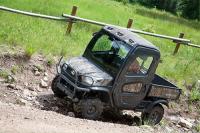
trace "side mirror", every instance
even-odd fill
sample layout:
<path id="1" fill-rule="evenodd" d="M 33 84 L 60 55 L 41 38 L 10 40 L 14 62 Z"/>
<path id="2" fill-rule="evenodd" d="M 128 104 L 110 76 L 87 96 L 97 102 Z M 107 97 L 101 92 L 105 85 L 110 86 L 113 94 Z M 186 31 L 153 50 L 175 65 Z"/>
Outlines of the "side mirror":
<path id="1" fill-rule="evenodd" d="M 98 32 L 95 32 L 91 35 L 95 36 Z"/>

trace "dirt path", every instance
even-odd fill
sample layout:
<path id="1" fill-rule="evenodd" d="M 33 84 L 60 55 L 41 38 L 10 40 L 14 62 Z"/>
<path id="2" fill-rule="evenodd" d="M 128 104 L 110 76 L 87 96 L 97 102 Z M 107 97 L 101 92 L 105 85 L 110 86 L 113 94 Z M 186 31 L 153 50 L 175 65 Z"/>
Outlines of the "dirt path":
<path id="1" fill-rule="evenodd" d="M 111 133 L 111 132 L 115 133 L 119 133 L 123 132 L 130 133 L 136 132 L 145 133 L 153 132 L 155 131 L 153 128 L 145 126 L 143 127 L 131 126 L 116 124 L 97 121 L 93 121 L 65 116 L 51 111 L 46 111 L 33 108 L 29 107 L 24 107 L 17 105 L 0 103 L 0 113 L 1 111 L 0 120 L 0 132 L 3 133 L 14 133 L 12 132 L 19 133 L 65 133 L 69 132 L 78 133 L 84 132 L 91 133 Z"/>

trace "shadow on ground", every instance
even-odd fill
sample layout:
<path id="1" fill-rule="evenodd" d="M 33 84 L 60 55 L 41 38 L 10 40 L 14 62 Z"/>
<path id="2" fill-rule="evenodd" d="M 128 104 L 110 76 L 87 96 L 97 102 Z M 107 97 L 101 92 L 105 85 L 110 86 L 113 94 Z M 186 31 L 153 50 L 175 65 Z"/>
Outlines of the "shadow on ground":
<path id="1" fill-rule="evenodd" d="M 56 97 L 52 94 L 42 94 L 44 95 L 39 95 L 36 99 L 40 104 L 41 105 L 40 109 L 48 111 L 52 111 L 65 115 L 69 115 L 69 111 L 71 116 L 72 115 L 73 109 L 73 107 L 71 103 L 65 99 L 58 98 Z M 139 117 L 126 114 L 124 115 L 120 115 L 119 117 L 115 117 L 113 116 L 108 112 L 104 112 L 99 120 L 100 121 L 112 123 L 115 123 L 129 125 L 140 125 L 140 119 Z M 74 116 L 75 118 L 75 115 Z"/>

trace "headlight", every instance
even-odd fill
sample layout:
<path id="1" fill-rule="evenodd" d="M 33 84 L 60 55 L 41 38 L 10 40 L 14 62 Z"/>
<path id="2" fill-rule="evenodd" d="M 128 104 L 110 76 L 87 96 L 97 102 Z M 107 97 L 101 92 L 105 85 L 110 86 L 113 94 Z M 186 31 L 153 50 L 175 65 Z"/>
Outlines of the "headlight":
<path id="1" fill-rule="evenodd" d="M 88 85 L 92 85 L 94 82 L 92 78 L 87 76 L 81 76 L 81 82 Z"/>

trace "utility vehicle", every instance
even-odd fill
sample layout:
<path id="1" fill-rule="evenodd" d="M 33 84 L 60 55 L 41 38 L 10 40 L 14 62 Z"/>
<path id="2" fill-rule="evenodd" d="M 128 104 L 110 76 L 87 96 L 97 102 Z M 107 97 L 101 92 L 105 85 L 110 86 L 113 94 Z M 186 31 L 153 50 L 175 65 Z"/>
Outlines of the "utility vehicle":
<path id="1" fill-rule="evenodd" d="M 98 119 L 104 110 L 111 110 L 115 112 L 123 110 L 132 110 L 141 112 L 142 120 L 146 120 L 154 124 L 159 123 L 163 117 L 164 111 L 163 105 L 168 106 L 168 101 L 178 99 L 181 93 L 180 89 L 171 83 L 154 73 L 155 72 L 160 60 L 160 52 L 158 48 L 148 41 L 138 35 L 127 30 L 111 26 L 105 26 L 100 31 L 93 34 L 93 37 L 85 50 L 84 54 L 80 57 L 75 57 L 64 61 L 61 58 L 57 66 L 57 74 L 52 82 L 52 89 L 55 95 L 59 97 L 67 97 L 73 104 L 75 112 L 84 118 L 91 119 Z"/>

